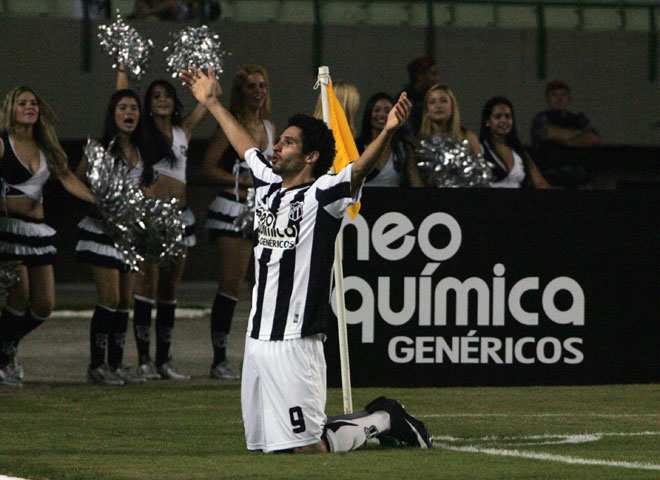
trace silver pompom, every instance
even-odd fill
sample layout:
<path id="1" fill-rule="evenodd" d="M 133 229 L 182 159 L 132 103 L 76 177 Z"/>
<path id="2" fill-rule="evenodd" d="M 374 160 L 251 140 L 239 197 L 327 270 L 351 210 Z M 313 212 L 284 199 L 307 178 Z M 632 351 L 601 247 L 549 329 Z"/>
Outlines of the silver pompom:
<path id="1" fill-rule="evenodd" d="M 89 139 L 84 151 L 87 158 L 87 177 L 90 189 L 97 199 L 96 205 L 104 230 L 113 240 L 115 246 L 122 255 L 132 270 L 138 270 L 138 263 L 144 259 L 136 247 L 136 224 L 145 216 L 145 199 L 143 193 L 135 181 L 130 177 L 127 165 L 122 161 L 116 158 L 110 153 L 114 142 L 110 144 L 107 150 L 101 145 Z"/>
<path id="2" fill-rule="evenodd" d="M 244 208 L 240 214 L 234 219 L 233 224 L 237 227 L 244 238 L 250 238 L 253 236 L 254 228 L 255 192 L 255 188 L 248 188 L 247 191 L 246 203 L 244 204 Z"/>
<path id="3" fill-rule="evenodd" d="M 0 296 L 6 295 L 10 289 L 17 285 L 20 281 L 20 270 L 21 262 L 17 260 L 10 260 L 6 261 L 0 261 Z"/>
<path id="4" fill-rule="evenodd" d="M 150 198 L 145 198 L 145 214 L 138 224 L 138 248 L 147 260 L 153 263 L 161 263 L 183 255 L 185 251 L 185 225 L 180 217 L 181 209 L 176 199 L 163 200 Z"/>
<path id="5" fill-rule="evenodd" d="M 444 188 L 449 187 L 488 187 L 494 179 L 492 172 L 482 155 L 470 155 L 468 140 L 460 141 L 454 138 L 442 136 L 432 136 L 421 142 L 420 147 L 415 152 L 417 159 L 417 164 L 427 185 Z"/>
<path id="6" fill-rule="evenodd" d="M 135 29 L 124 22 L 119 12 L 117 12 L 116 21 L 110 24 L 99 26 L 100 33 L 98 35 L 102 49 L 112 57 L 114 61 L 112 68 L 117 68 L 120 64 L 124 66 L 129 76 L 134 80 L 139 81 L 148 68 L 150 57 L 154 47 L 152 40 L 143 38 Z"/>
<path id="7" fill-rule="evenodd" d="M 218 35 L 211 33 L 206 25 L 199 27 L 187 27 L 175 33 L 170 33 L 170 43 L 162 50 L 168 54 L 166 61 L 166 68 L 173 78 L 177 77 L 180 71 L 192 66 L 204 71 L 211 67 L 216 74 L 223 72 L 224 58 L 232 54 L 221 49 L 221 44 Z"/>

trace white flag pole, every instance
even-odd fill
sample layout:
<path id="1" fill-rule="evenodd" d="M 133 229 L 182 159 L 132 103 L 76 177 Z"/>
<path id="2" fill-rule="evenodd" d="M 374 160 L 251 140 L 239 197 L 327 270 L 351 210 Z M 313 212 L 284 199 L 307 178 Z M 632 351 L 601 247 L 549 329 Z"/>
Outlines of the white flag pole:
<path id="1" fill-rule="evenodd" d="M 348 414 L 353 412 L 349 357 L 348 349 L 346 311 L 344 295 L 343 272 L 342 264 L 343 256 L 343 236 L 340 230 L 335 243 L 335 258 L 333 267 L 335 282 L 336 304 L 338 323 L 338 334 L 340 358 L 344 414 Z M 324 122 L 330 127 L 330 113 L 328 91 L 328 85 L 330 81 L 329 69 L 326 65 L 318 68 L 318 84 L 321 88 L 321 97 Z"/>

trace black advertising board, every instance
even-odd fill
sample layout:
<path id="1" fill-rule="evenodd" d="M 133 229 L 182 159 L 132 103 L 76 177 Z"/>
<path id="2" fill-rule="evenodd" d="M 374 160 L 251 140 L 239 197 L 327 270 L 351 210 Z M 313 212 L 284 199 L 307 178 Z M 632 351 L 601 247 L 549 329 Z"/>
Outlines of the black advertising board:
<path id="1" fill-rule="evenodd" d="M 406 190 L 365 187 L 359 217 L 344 224 L 344 279 L 352 385 L 356 386 L 558 385 L 660 382 L 660 193 L 651 191 L 559 191 L 475 189 L 430 189 Z M 341 384 L 336 324 L 331 321 L 326 348 L 329 386 Z"/>

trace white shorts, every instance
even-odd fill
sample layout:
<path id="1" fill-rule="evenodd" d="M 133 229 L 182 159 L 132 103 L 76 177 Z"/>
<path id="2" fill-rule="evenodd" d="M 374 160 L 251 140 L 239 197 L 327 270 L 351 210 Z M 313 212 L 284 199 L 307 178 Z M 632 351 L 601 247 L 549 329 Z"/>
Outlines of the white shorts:
<path id="1" fill-rule="evenodd" d="M 323 348 L 323 335 L 319 334 L 308 337 L 276 341 L 265 341 L 246 337 L 241 384 L 241 398 L 243 422 L 248 450 L 261 450 L 268 452 L 283 450 L 315 444 L 321 440 L 326 419 L 325 411 L 326 397 L 326 366 Z"/>

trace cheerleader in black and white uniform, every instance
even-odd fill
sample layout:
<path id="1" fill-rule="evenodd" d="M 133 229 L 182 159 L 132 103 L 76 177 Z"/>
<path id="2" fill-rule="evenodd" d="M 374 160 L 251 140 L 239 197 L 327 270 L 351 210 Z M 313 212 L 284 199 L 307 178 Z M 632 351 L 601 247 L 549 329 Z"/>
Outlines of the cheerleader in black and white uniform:
<path id="1" fill-rule="evenodd" d="M 54 306 L 54 277 L 52 263 L 56 250 L 54 244 L 55 230 L 45 223 L 42 193 L 43 187 L 51 172 L 56 175 L 66 190 L 84 200 L 94 203 L 94 197 L 86 186 L 68 169 L 66 155 L 59 143 L 54 128 L 56 119 L 48 105 L 30 87 L 16 87 L 7 94 L 0 112 L 0 175 L 2 183 L 2 197 L 0 205 L 0 261 L 15 260 L 22 262 L 19 268 L 20 282 L 9 290 L 5 308 L 0 316 L 0 384 L 18 386 L 22 384 L 23 371 L 17 361 L 16 351 L 20 340 L 44 322 L 50 314 Z"/>
<path id="2" fill-rule="evenodd" d="M 403 131 L 399 130 L 394 134 L 373 170 L 367 177 L 364 186 L 395 187 L 401 187 L 407 185 L 406 174 L 409 162 L 414 161 L 411 147 L 407 143 L 403 137 Z M 395 103 L 394 99 L 388 94 L 384 92 L 380 92 L 371 96 L 367 101 L 364 111 L 360 135 L 356 139 L 356 144 L 361 154 L 370 143 L 375 140 L 385 126 L 387 116 Z"/>
<path id="3" fill-rule="evenodd" d="M 226 360 L 226 343 L 238 297 L 244 283 L 252 253 L 253 244 L 234 222 L 245 211 L 248 188 L 253 185 L 247 164 L 239 157 L 228 141 L 223 131 L 218 127 L 211 138 L 202 162 L 205 177 L 223 187 L 210 206 L 205 225 L 209 232 L 209 237 L 217 246 L 220 274 L 217 292 L 213 303 L 211 315 L 211 333 L 213 357 L 210 373 L 211 378 L 236 381 L 239 377 Z M 270 119 L 270 104 L 268 76 L 262 66 L 248 65 L 238 71 L 232 82 L 229 110 L 248 130 L 267 159 L 272 156 L 274 143 L 275 129 Z"/>
<path id="4" fill-rule="evenodd" d="M 182 105 L 173 86 L 167 80 L 156 80 L 148 87 L 144 101 L 145 130 L 150 143 L 165 153 L 153 165 L 155 180 L 146 190 L 147 195 L 160 199 L 176 198 L 182 206 L 181 217 L 185 226 L 185 245 L 190 248 L 196 244 L 194 229 L 195 220 L 191 210 L 186 205 L 186 172 L 188 143 L 193 132 L 208 113 L 205 107 L 199 104 L 188 117 L 182 119 Z M 174 323 L 177 292 L 185 266 L 185 253 L 177 259 L 163 264 L 145 263 L 140 267 L 144 274 L 138 278 L 136 293 L 134 300 L 134 331 L 138 353 L 139 365 L 138 371 L 147 378 L 157 378 L 183 380 L 191 377 L 177 371 L 170 361 L 171 336 Z M 156 304 L 156 340 L 155 365 L 150 356 L 151 313 Z M 120 69 L 117 80 L 118 88 L 129 84 L 126 75 Z"/>
<path id="5" fill-rule="evenodd" d="M 105 231 L 97 212 L 93 211 L 79 223 L 79 238 L 76 248 L 76 260 L 89 265 L 99 299 L 90 323 L 90 362 L 87 372 L 89 382 L 111 385 L 122 385 L 126 383 L 138 383 L 145 380 L 142 376 L 131 371 L 123 365 L 124 344 L 128 325 L 129 310 L 135 283 L 135 277 L 122 253 L 116 248 L 112 239 Z M 129 178 L 137 185 L 144 185 L 151 180 L 150 170 L 146 171 L 143 156 L 152 154 L 143 132 L 139 96 L 131 90 L 124 89 L 116 92 L 112 96 L 107 110 L 103 137 L 100 143 L 107 149 L 114 140 L 110 153 L 119 161 L 123 161 L 129 169 Z M 79 178 L 86 180 L 87 160 L 84 156 L 76 171 Z"/>
<path id="6" fill-rule="evenodd" d="M 524 187 L 551 188 L 539 171 L 517 135 L 513 105 L 506 97 L 496 96 L 487 101 L 482 110 L 481 116 L 480 139 L 485 159 L 490 167 L 495 179 L 489 186 L 497 188 L 519 188 Z"/>

